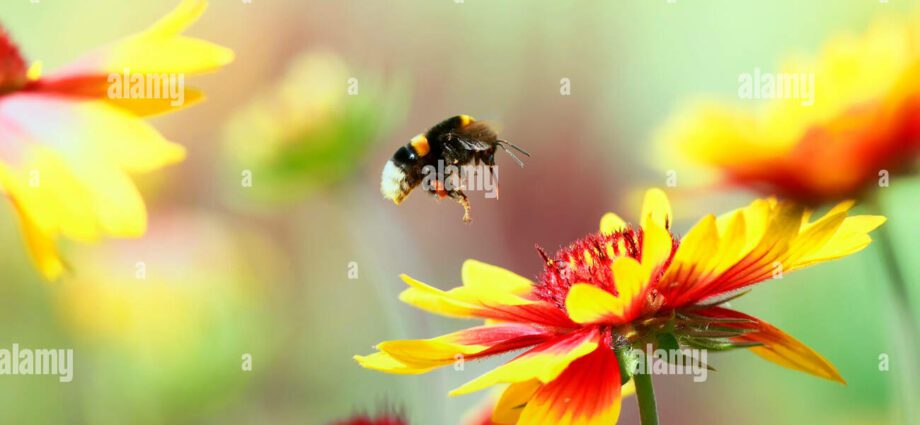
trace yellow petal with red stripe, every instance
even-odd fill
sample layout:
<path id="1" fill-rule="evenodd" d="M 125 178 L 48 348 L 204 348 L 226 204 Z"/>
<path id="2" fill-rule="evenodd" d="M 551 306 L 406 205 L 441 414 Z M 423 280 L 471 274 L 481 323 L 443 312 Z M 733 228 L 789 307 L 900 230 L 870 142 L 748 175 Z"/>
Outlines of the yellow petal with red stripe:
<path id="1" fill-rule="evenodd" d="M 419 340 L 398 340 L 382 342 L 376 346 L 386 356 L 374 355 L 365 357 L 359 356 L 355 357 L 363 366 L 386 371 L 393 369 L 395 373 L 423 373 L 441 366 L 528 347 L 541 343 L 553 335 L 540 328 L 518 324 L 500 324 L 491 326 L 482 326 L 471 328 L 429 339 Z"/>
<path id="2" fill-rule="evenodd" d="M 543 385 L 539 380 L 532 380 L 526 382 L 511 384 L 502 394 L 494 408 L 491 419 L 494 424 L 501 425 L 512 425 L 517 424 L 524 409 L 534 395 Z M 630 380 L 625 384 L 621 386 L 621 398 L 625 398 L 635 394 L 634 380 Z"/>
<path id="3" fill-rule="evenodd" d="M 833 364 L 832 364 L 821 355 L 790 335 L 766 323 L 760 321 L 760 331 L 744 335 L 742 339 L 748 341 L 764 343 L 763 346 L 750 348 L 751 351 L 767 360 L 788 368 L 845 384 L 846 382 Z"/>
<path id="4" fill-rule="evenodd" d="M 703 310 L 699 310 L 697 313 L 708 317 L 721 318 L 744 319 L 748 322 L 724 323 L 720 325 L 752 330 L 732 340 L 742 342 L 753 342 L 763 344 L 749 349 L 756 354 L 767 360 L 788 368 L 845 384 L 845 381 L 834 366 L 821 355 L 793 337 L 773 326 L 761 320 L 743 313 L 725 308 L 714 307 Z"/>
<path id="5" fill-rule="evenodd" d="M 471 328 L 430 339 L 420 340 L 402 340 L 388 341 L 378 344 L 377 348 L 405 364 L 416 366 L 442 366 L 461 360 L 471 360 L 486 355 L 496 354 L 531 346 L 544 341 L 552 335 L 536 327 L 518 324 L 498 324 L 500 325 L 483 326 Z"/>
<path id="6" fill-rule="evenodd" d="M 523 410 L 517 425 L 575 425 L 616 424 L 618 419 L 621 407 L 621 392 L 619 368 L 615 353 L 608 347 L 599 347 L 595 351 L 572 362 L 566 370 L 554 380 L 539 388 Z"/>
<path id="7" fill-rule="evenodd" d="M 450 317 L 492 319 L 497 321 L 540 324 L 563 327 L 573 325 L 565 313 L 549 303 L 531 298 L 532 286 L 530 281 L 509 271 L 477 261 L 471 260 L 465 263 L 463 269 L 464 286 L 445 291 L 438 289 L 404 275 L 400 276 L 411 287 L 400 293 L 400 299 L 409 304 L 430 312 Z"/>
<path id="8" fill-rule="evenodd" d="M 886 220 L 879 216 L 861 216 L 847 217 L 847 211 L 854 203 L 842 202 L 816 221 L 809 221 L 813 212 L 790 202 L 778 202 L 771 199 L 753 201 L 749 206 L 723 215 L 716 219 L 705 217 L 691 229 L 682 241 L 669 268 L 662 279 L 666 299 L 674 305 L 697 302 L 707 298 L 737 290 L 773 277 L 775 273 L 791 271 L 824 261 L 844 256 L 862 249 L 872 241 L 868 234 Z"/>
<path id="9" fill-rule="evenodd" d="M 535 379 L 545 383 L 551 381 L 561 374 L 566 367 L 575 360 L 593 351 L 598 345 L 598 333 L 596 329 L 590 329 L 576 332 L 546 342 L 535 347 L 507 363 L 492 370 L 450 392 L 451 396 L 459 395 L 481 390 L 496 384 L 524 382 Z"/>

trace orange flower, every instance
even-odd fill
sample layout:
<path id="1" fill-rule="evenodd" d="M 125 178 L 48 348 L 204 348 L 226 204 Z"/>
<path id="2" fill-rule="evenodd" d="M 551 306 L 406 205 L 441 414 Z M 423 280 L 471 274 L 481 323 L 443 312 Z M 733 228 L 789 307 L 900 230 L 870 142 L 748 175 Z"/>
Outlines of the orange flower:
<path id="1" fill-rule="evenodd" d="M 920 86 L 916 77 L 920 67 L 920 29 L 916 14 L 903 21 L 877 21 L 860 38 L 838 37 L 831 40 L 815 61 L 789 61 L 776 75 L 795 76 L 803 72 L 813 75 L 812 99 L 775 99 L 764 101 L 759 110 L 741 109 L 724 102 L 705 99 L 679 111 L 664 125 L 658 136 L 666 150 L 678 152 L 691 161 L 715 169 L 726 182 L 811 205 L 860 197 L 866 189 L 877 187 L 894 173 L 912 171 L 920 154 Z M 804 79 L 796 84 L 809 84 Z"/>
<path id="2" fill-rule="evenodd" d="M 870 244 L 868 233 L 886 220 L 877 216 L 847 216 L 852 203 L 843 203 L 813 222 L 812 213 L 795 204 L 766 199 L 718 217 L 708 215 L 698 222 L 681 240 L 670 232 L 672 214 L 665 193 L 656 189 L 647 192 L 638 227 L 631 226 L 610 212 L 601 219 L 600 231 L 564 247 L 552 259 L 543 253 L 546 267 L 536 283 L 504 269 L 469 259 L 462 268 L 463 286 L 445 292 L 404 275 L 403 280 L 410 286 L 399 298 L 421 309 L 451 317 L 485 319 L 486 324 L 430 339 L 386 341 L 378 345 L 379 352 L 354 358 L 364 367 L 390 373 L 419 374 L 453 363 L 459 358 L 470 360 L 526 348 L 525 353 L 452 391 L 452 395 L 464 394 L 502 383 L 510 384 L 495 407 L 492 420 L 500 424 L 616 424 L 620 409 L 622 375 L 616 351 L 631 347 L 643 347 L 668 333 L 682 345 L 710 349 L 747 348 L 780 365 L 843 383 L 843 379 L 827 360 L 792 337 L 758 319 L 719 305 L 749 286 L 771 278 L 778 269 L 787 272 L 854 253 Z"/>
<path id="3" fill-rule="evenodd" d="M 180 34 L 206 10 L 207 2 L 202 0 L 185 0 L 178 8 L 145 31 L 89 53 L 81 59 L 50 76 L 42 77 L 40 62 L 29 68 L 5 31 L 0 28 L 0 186 L 20 217 L 27 244 L 39 270 L 48 279 L 58 278 L 66 268 L 55 244 L 59 236 L 79 241 L 94 241 L 104 237 L 138 237 L 146 231 L 147 218 L 144 202 L 130 175 L 152 171 L 182 160 L 186 154 L 182 147 L 167 140 L 141 118 L 182 108 L 200 99 L 201 92 L 184 86 L 184 76 L 216 69 L 232 61 L 231 50 Z"/>

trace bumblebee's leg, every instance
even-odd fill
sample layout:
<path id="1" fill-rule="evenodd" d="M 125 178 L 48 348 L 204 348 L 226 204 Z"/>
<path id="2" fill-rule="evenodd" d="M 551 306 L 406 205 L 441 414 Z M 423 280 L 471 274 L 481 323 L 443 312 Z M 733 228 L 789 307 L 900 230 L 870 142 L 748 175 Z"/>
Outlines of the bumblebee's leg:
<path id="1" fill-rule="evenodd" d="M 443 199 L 449 196 L 449 194 L 445 187 L 444 182 L 438 180 L 434 180 L 430 182 L 426 182 L 421 185 L 422 189 L 436 197 L 439 200 Z"/>
<path id="2" fill-rule="evenodd" d="M 464 213 L 463 220 L 465 223 L 469 223 L 472 221 L 471 214 L 471 206 L 467 196 L 461 190 L 457 189 L 458 190 L 453 190 L 448 193 L 451 198 L 456 200 L 462 205 L 464 209 Z"/>
<path id="3" fill-rule="evenodd" d="M 499 188 L 496 174 L 495 173 L 495 151 L 493 148 L 488 154 L 483 161 L 488 169 L 491 178 L 491 182 L 495 185 L 495 198 L 493 199 L 499 200 Z"/>
<path id="4" fill-rule="evenodd" d="M 487 166 L 489 171 L 492 183 L 493 184 L 495 185 L 495 197 L 494 199 L 498 200 L 500 195 L 500 188 L 498 184 L 497 177 L 494 172 L 494 163 L 493 165 L 489 165 Z"/>

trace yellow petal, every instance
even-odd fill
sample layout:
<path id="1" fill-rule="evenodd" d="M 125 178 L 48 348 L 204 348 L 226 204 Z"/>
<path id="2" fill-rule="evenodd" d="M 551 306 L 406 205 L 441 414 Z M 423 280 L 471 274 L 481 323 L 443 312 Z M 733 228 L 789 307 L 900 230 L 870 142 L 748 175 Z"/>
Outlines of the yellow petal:
<path id="1" fill-rule="evenodd" d="M 442 366 L 459 361 L 476 359 L 478 354 L 495 354 L 526 347 L 532 346 L 550 337 L 550 334 L 537 327 L 519 324 L 498 324 L 500 325 L 480 326 L 466 329 L 429 339 L 419 340 L 398 340 L 381 342 L 377 347 L 380 351 L 385 352 L 401 363 L 417 367 Z M 493 348 L 498 351 L 487 351 Z"/>
<path id="2" fill-rule="evenodd" d="M 846 218 L 824 245 L 799 258 L 793 268 L 802 268 L 817 263 L 843 257 L 860 251 L 870 244 L 872 240 L 869 233 L 886 222 L 886 218 L 882 216 L 859 215 Z"/>
<path id="3" fill-rule="evenodd" d="M 600 224 L 600 233 L 608 235 L 626 228 L 626 222 L 616 214 L 611 212 L 607 212 L 602 218 Z"/>
<path id="4" fill-rule="evenodd" d="M 179 99 L 168 96 L 156 97 L 133 98 L 129 97 L 127 98 L 105 97 L 105 101 L 138 117 L 146 118 L 157 115 L 176 111 L 195 104 L 204 100 L 204 93 L 196 88 L 185 87 L 184 92 L 181 96 L 181 102 L 177 103 Z"/>
<path id="5" fill-rule="evenodd" d="M 383 352 L 379 352 L 364 356 L 356 355 L 353 357 L 362 367 L 383 372 L 397 374 L 421 374 L 426 373 L 436 368 L 438 366 L 424 367 L 418 367 L 410 366 L 400 362 L 388 354 Z"/>
<path id="6" fill-rule="evenodd" d="M 565 301 L 567 313 L 574 322 L 582 324 L 623 322 L 629 300 L 623 298 L 619 298 L 608 292 L 591 284 L 579 283 L 571 287 Z"/>
<path id="7" fill-rule="evenodd" d="M 538 302 L 527 298 L 533 288 L 530 281 L 504 269 L 473 260 L 469 260 L 464 263 L 462 273 L 464 285 L 447 291 L 440 290 L 404 275 L 400 276 L 411 287 L 399 295 L 402 301 L 427 311 L 451 317 L 468 318 L 473 317 L 491 317 L 482 315 L 496 307 L 521 306 Z"/>
<path id="8" fill-rule="evenodd" d="M 402 340 L 386 341 L 379 344 L 377 348 L 402 363 L 416 367 L 438 367 L 450 364 L 456 361 L 462 360 L 464 355 L 469 355 L 478 353 L 490 347 L 482 345 L 464 345 L 435 339 L 427 340 Z"/>
<path id="9" fill-rule="evenodd" d="M 640 265 L 636 260 L 630 257 L 619 257 L 614 262 L 612 266 L 615 284 L 619 293 L 618 298 L 623 300 L 629 305 L 637 301 L 641 302 L 641 297 L 649 283 L 649 270 Z"/>
<path id="10" fill-rule="evenodd" d="M 40 79 L 42 74 L 43 66 L 43 61 L 34 61 L 30 66 L 27 71 L 27 76 L 28 80 L 32 81 L 36 81 Z"/>
<path id="11" fill-rule="evenodd" d="M 200 18 L 208 7 L 208 2 L 205 0 L 184 0 L 173 10 L 168 14 L 160 19 L 143 33 L 148 36 L 165 38 L 177 36 L 184 31 Z"/>
<path id="12" fill-rule="evenodd" d="M 713 277 L 712 269 L 718 260 L 718 256 L 713 254 L 719 251 L 719 244 L 720 240 L 714 216 L 710 215 L 705 217 L 692 227 L 688 233 L 682 239 L 673 260 L 664 277 L 663 281 L 670 282 L 680 285 L 682 291 L 687 291 L 694 287 L 703 284 L 704 279 Z"/>
<path id="13" fill-rule="evenodd" d="M 538 380 L 534 379 L 532 380 L 511 384 L 502 394 L 494 409 L 492 416 L 492 420 L 495 424 L 502 425 L 513 425 L 517 423 L 523 409 L 527 402 L 532 398 L 534 394 L 543 384 Z"/>
<path id="14" fill-rule="evenodd" d="M 188 74 L 210 71 L 227 64 L 233 60 L 234 55 L 230 49 L 196 38 L 181 36 L 180 33 L 197 21 L 207 6 L 207 2 L 202 0 L 185 0 L 172 12 L 145 31 L 103 48 L 95 50 L 56 74 L 63 77 L 83 74 L 120 73 L 127 71 L 133 73 L 165 73 Z"/>
<path id="15" fill-rule="evenodd" d="M 598 335 L 596 329 L 565 336 L 539 345 L 511 361 L 490 371 L 450 392 L 451 396 L 460 395 L 481 390 L 499 383 L 513 383 L 524 382 L 537 379 L 544 383 L 552 381 L 573 361 L 595 350 L 598 344 Z"/>
<path id="16" fill-rule="evenodd" d="M 565 301 L 567 313 L 574 322 L 582 324 L 597 323 L 617 324 L 629 321 L 639 312 L 644 300 L 645 291 L 649 283 L 649 270 L 643 267 L 634 259 L 630 257 L 618 257 L 611 267 L 618 295 L 616 296 L 605 290 L 593 285 L 580 283 L 571 287 Z"/>
<path id="17" fill-rule="evenodd" d="M 651 271 L 664 264 L 670 257 L 673 248 L 673 244 L 670 233 L 662 226 L 654 221 L 650 221 L 647 225 L 643 227 L 643 243 L 641 260 L 644 267 Z"/>
<path id="18" fill-rule="evenodd" d="M 446 292 L 409 277 L 408 275 L 402 274 L 401 279 L 411 287 L 399 294 L 399 300 L 423 310 L 448 317 L 465 318 L 477 317 L 474 315 L 479 308 L 467 302 L 460 300 Z"/>
<path id="19" fill-rule="evenodd" d="M 538 389 L 522 412 L 518 425 L 574 425 L 617 424 L 621 406 L 621 392 L 619 366 L 614 352 L 604 346 L 587 355 L 576 360 L 555 380 L 544 385 Z"/>
<path id="20" fill-rule="evenodd" d="M 529 280 L 503 268 L 470 259 L 464 262 L 461 273 L 464 286 L 475 290 L 489 292 L 496 292 L 504 294 L 526 295 L 530 293 L 532 288 L 532 282 Z"/>
<path id="21" fill-rule="evenodd" d="M 32 258 L 41 274 L 49 281 L 57 280 L 61 276 L 65 270 L 66 266 L 59 253 L 53 237 L 43 233 L 19 207 L 14 199 L 13 204 L 17 212 L 23 230 L 24 238 Z"/>
<path id="22" fill-rule="evenodd" d="M 788 368 L 800 371 L 841 383 L 845 382 L 835 367 L 822 356 L 796 339 L 764 321 L 743 313 L 722 307 L 713 307 L 705 310 L 699 310 L 698 314 L 710 317 L 719 318 L 746 319 L 742 322 L 725 323 L 723 326 L 749 330 L 742 335 L 731 339 L 738 342 L 753 342 L 763 344 L 749 349 L 767 360 Z"/>
<path id="23" fill-rule="evenodd" d="M 539 380 L 532 380 L 526 382 L 511 384 L 502 394 L 493 411 L 492 420 L 496 425 L 511 425 L 519 423 L 519 419 L 523 410 L 534 395 L 543 385 Z M 622 386 L 620 397 L 625 398 L 635 394 L 635 388 L 634 381 L 630 379 L 627 383 Z"/>
<path id="24" fill-rule="evenodd" d="M 653 222 L 666 229 L 670 229 L 671 220 L 672 214 L 670 204 L 666 195 L 661 189 L 654 188 L 647 191 L 643 203 L 641 213 L 641 227 L 646 228 Z"/>
<path id="25" fill-rule="evenodd" d="M 788 368 L 800 371 L 844 384 L 846 383 L 835 367 L 821 355 L 790 335 L 760 320 L 761 331 L 749 333 L 744 336 L 744 341 L 761 342 L 762 346 L 750 348 L 752 352 L 767 360 Z"/>

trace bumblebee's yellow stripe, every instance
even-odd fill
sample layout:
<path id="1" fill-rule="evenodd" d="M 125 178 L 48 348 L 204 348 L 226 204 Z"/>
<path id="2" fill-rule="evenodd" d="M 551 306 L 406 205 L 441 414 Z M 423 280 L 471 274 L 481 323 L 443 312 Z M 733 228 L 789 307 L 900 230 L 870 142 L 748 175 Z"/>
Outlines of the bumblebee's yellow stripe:
<path id="1" fill-rule="evenodd" d="M 476 120 L 472 117 L 468 115 L 460 115 L 461 125 L 461 127 L 465 127 Z"/>
<path id="2" fill-rule="evenodd" d="M 427 139 L 424 134 L 420 134 L 411 139 L 410 144 L 415 151 L 418 156 L 422 157 L 428 154 L 430 150 L 430 146 Z"/>

